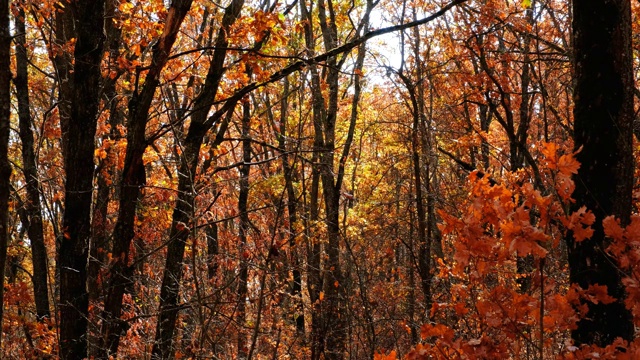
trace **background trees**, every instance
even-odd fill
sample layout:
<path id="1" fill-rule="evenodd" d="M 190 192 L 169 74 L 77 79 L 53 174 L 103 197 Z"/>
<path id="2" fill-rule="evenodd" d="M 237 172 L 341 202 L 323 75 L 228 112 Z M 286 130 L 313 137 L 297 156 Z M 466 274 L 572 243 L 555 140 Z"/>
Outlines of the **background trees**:
<path id="1" fill-rule="evenodd" d="M 630 31 L 638 12 L 623 1 L 577 4 L 572 14 L 561 1 L 348 2 L 301 1 L 289 3 L 232 0 L 221 4 L 201 1 L 23 1 L 11 1 L 10 14 L 2 15 L 0 61 L 5 61 L 0 134 L 7 135 L 4 166 L 7 216 L 2 216 L 2 186 L 0 190 L 0 224 L 6 230 L 4 277 L 2 358 L 303 358 L 322 359 L 407 357 L 579 358 L 593 352 L 614 357 L 638 352 L 631 326 L 638 322 L 637 218 L 631 217 L 636 201 L 631 132 L 633 75 Z M 613 310 L 621 315 L 612 330 L 601 324 Z M 589 15 L 595 7 L 612 17 Z"/>

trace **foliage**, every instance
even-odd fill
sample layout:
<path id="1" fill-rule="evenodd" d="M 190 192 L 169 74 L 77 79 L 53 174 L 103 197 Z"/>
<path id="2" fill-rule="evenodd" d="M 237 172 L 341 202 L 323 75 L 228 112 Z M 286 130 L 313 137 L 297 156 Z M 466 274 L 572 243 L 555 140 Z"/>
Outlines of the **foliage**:
<path id="1" fill-rule="evenodd" d="M 91 215 L 86 284 L 76 284 L 88 293 L 87 357 L 148 359 L 167 350 L 179 358 L 319 359 L 348 357 L 355 359 L 633 359 L 640 356 L 640 343 L 620 340 L 604 348 L 574 345 L 570 334 L 588 311 L 584 303 L 607 304 L 615 301 L 605 286 L 593 285 L 584 290 L 569 282 L 566 236 L 578 242 L 588 241 L 599 224 L 591 208 L 573 208 L 576 175 L 581 167 L 572 140 L 573 113 L 570 20 L 566 2 L 537 0 L 426 2 L 417 0 L 263 2 L 245 2 L 105 0 L 105 39 L 101 58 L 96 133 L 86 135 L 94 143 Z M 30 213 L 29 180 L 22 138 L 13 132 L 8 142 L 12 173 L 0 358 L 60 358 L 61 311 L 60 246 L 70 235 L 63 221 L 69 194 L 65 166 L 68 131 L 68 76 L 73 76 L 77 36 L 66 21 L 80 1 L 11 1 L 11 20 L 24 19 L 29 91 L 28 96 L 40 214 Z M 616 261 L 627 293 L 624 302 L 640 327 L 640 216 L 624 226 L 613 216 L 601 222 L 609 241 L 604 251 Z M 51 316 L 37 317 L 35 285 L 37 269 L 30 232 L 34 216 L 41 218 Z M 361 41 L 370 31 L 423 19 L 438 14 L 421 25 Z M 161 340 L 159 319 L 172 310 L 177 313 L 169 346 Z M 11 102 L 11 129 L 19 129 L 18 88 L 14 81 Z M 11 63 L 14 80 L 20 64 L 14 27 Z M 634 32 L 638 25 L 639 4 L 633 3 Z M 634 37 L 634 67 L 638 67 L 638 37 Z M 331 340 L 339 342 L 344 351 L 335 355 Z M 175 291 L 175 304 L 170 304 L 165 291 Z M 182 243 L 183 255 L 171 249 Z M 635 213 L 640 193 L 634 192 Z M 182 20 L 179 5 L 186 6 Z"/>

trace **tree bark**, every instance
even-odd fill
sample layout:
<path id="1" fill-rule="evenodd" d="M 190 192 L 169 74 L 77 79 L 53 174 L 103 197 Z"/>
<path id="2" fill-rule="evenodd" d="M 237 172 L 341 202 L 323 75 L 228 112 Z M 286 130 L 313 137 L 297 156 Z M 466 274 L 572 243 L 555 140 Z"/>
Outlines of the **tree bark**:
<path id="1" fill-rule="evenodd" d="M 32 120 L 30 112 L 30 102 L 27 64 L 28 60 L 26 45 L 25 13 L 22 3 L 18 7 L 18 15 L 14 19 L 17 34 L 16 39 L 16 76 L 14 80 L 18 103 L 19 131 L 22 147 L 23 171 L 26 183 L 27 199 L 25 206 L 28 224 L 24 224 L 27 228 L 32 253 L 34 297 L 36 308 L 37 319 L 41 321 L 50 316 L 48 288 L 48 277 L 47 254 L 44 239 L 41 204 L 40 199 L 40 186 L 37 171 L 37 161 L 34 150 L 34 137 L 32 129 Z"/>
<path id="2" fill-rule="evenodd" d="M 157 88 L 160 83 L 160 74 L 167 61 L 181 25 L 191 6 L 192 0 L 177 0 L 172 2 L 166 19 L 164 31 L 154 48 L 151 68 L 146 76 L 144 85 L 140 92 L 135 90 L 129 102 L 129 117 L 127 121 L 127 144 L 124 167 L 122 173 L 119 213 L 114 232 L 113 256 L 115 260 L 109 270 L 109 283 L 103 315 L 102 340 L 103 342 L 101 358 L 106 359 L 110 356 L 116 356 L 119 345 L 120 336 L 126 331 L 126 325 L 120 317 L 122 310 L 122 302 L 126 287 L 132 282 L 131 278 L 133 270 L 129 264 L 129 253 L 134 234 L 135 216 L 141 190 L 146 182 L 146 177 L 143 156 L 148 144 L 145 135 L 148 113 Z"/>
<path id="3" fill-rule="evenodd" d="M 84 359 L 87 355 L 88 294 L 86 289 L 88 251 L 91 232 L 91 220 L 90 216 L 92 203 L 94 164 L 94 140 L 97 124 L 101 75 L 100 68 L 104 38 L 103 30 L 104 0 L 84 0 L 70 4 L 76 26 L 76 41 L 74 53 L 74 71 L 72 75 L 71 108 L 68 132 L 62 136 L 66 137 L 65 166 L 66 177 L 65 196 L 65 209 L 63 217 L 63 235 L 59 251 L 60 277 L 60 357 L 67 360 Z"/>
<path id="4" fill-rule="evenodd" d="M 4 283 L 6 262 L 9 237 L 8 230 L 9 210 L 10 180 L 12 170 L 8 157 L 8 152 L 10 128 L 10 107 L 11 101 L 10 86 L 11 78 L 10 63 L 11 65 L 10 54 L 11 36 L 9 28 L 9 0 L 0 0 L 0 328 L 2 327 L 4 311 Z M 2 341 L 2 334 L 0 334 L 0 346 Z"/>
<path id="5" fill-rule="evenodd" d="M 184 151 L 180 161 L 178 192 L 178 197 L 173 214 L 166 260 L 160 296 L 160 314 L 158 320 L 154 345 L 152 351 L 152 359 L 167 359 L 171 357 L 174 351 L 173 346 L 173 336 L 175 329 L 175 324 L 178 314 L 178 298 L 182 273 L 182 264 L 186 242 L 190 232 L 187 226 L 192 221 L 195 210 L 193 204 L 196 195 L 193 186 L 197 169 L 200 149 L 206 134 L 210 127 L 223 116 L 225 112 L 217 111 L 213 116 L 209 117 L 209 111 L 213 105 L 218 88 L 224 72 L 224 61 L 226 57 L 228 42 L 227 33 L 229 28 L 237 19 L 244 4 L 244 0 L 233 0 L 225 10 L 221 26 L 218 32 L 214 50 L 207 75 L 201 92 L 194 101 L 194 110 L 188 132 L 184 142 Z M 216 141 L 219 144 L 226 129 L 227 119 L 220 124 Z M 227 102 L 225 109 L 232 112 L 236 101 Z"/>
<path id="6" fill-rule="evenodd" d="M 324 348 L 324 342 L 322 332 L 322 326 L 323 316 L 319 297 L 323 284 L 321 273 L 321 260 L 322 244 L 314 235 L 314 227 L 319 218 L 319 195 L 320 173 L 318 162 L 322 144 L 322 136 L 321 125 L 322 119 L 325 115 L 324 100 L 322 96 L 320 77 L 316 67 L 310 65 L 309 70 L 311 77 L 310 89 L 312 97 L 312 111 L 314 131 L 314 137 L 312 159 L 311 187 L 307 207 L 307 215 L 308 221 L 305 226 L 307 239 L 307 286 L 312 309 L 310 334 L 311 360 L 318 360 Z M 313 21 L 311 15 L 313 11 L 313 0 L 307 8 L 306 0 L 302 0 L 300 4 L 301 17 L 304 21 L 304 30 L 305 44 L 310 56 L 314 56 L 314 46 Z"/>
<path id="7" fill-rule="evenodd" d="M 576 150 L 582 149 L 576 156 L 581 165 L 575 180 L 576 188 L 574 210 L 586 206 L 596 217 L 593 237 L 577 243 L 571 234 L 566 237 L 569 259 L 570 281 L 584 289 L 596 284 L 607 286 L 609 295 L 615 298 L 615 302 L 608 304 L 585 302 L 589 309 L 588 314 L 578 322 L 577 327 L 571 334 L 576 344 L 592 344 L 603 346 L 610 344 L 618 337 L 628 340 L 632 339 L 634 332 L 632 317 L 624 304 L 625 292 L 621 282 L 622 274 L 606 251 L 609 240 L 604 235 L 602 220 L 609 215 L 615 215 L 623 226 L 629 224 L 631 209 L 634 162 L 632 150 L 633 88 L 631 38 L 631 13 L 629 0 L 585 0 L 573 2 L 573 31 L 575 78 L 574 107 L 574 138 Z"/>
<path id="8" fill-rule="evenodd" d="M 238 208 L 240 221 L 239 228 L 239 242 L 238 246 L 239 264 L 239 268 L 237 294 L 237 322 L 239 326 L 238 333 L 238 359 L 243 360 L 247 359 L 249 350 L 247 342 L 247 337 L 243 328 L 246 322 L 246 299 L 248 290 L 247 283 L 248 279 L 249 253 L 247 246 L 247 233 L 250 227 L 250 223 L 247 206 L 249 191 L 249 182 L 251 154 L 250 123 L 251 117 L 249 99 L 245 99 L 242 107 L 243 111 L 242 122 L 242 159 L 243 163 L 239 170 L 240 174 L 239 189 Z"/>
<path id="9" fill-rule="evenodd" d="M 288 236 L 290 265 L 292 269 L 292 280 L 290 292 L 293 300 L 297 303 L 295 307 L 295 312 L 293 316 L 295 322 L 297 334 L 303 337 L 305 332 L 305 317 L 303 309 L 304 306 L 302 296 L 302 274 L 300 270 L 300 254 L 296 243 L 297 231 L 296 225 L 298 221 L 297 206 L 297 199 L 293 183 L 295 175 L 293 166 L 291 165 L 287 148 L 287 125 L 289 106 L 289 82 L 287 77 L 283 82 L 283 95 L 280 104 L 280 111 L 279 128 L 276 128 L 278 140 L 278 148 L 281 155 L 283 174 L 287 196 Z"/>

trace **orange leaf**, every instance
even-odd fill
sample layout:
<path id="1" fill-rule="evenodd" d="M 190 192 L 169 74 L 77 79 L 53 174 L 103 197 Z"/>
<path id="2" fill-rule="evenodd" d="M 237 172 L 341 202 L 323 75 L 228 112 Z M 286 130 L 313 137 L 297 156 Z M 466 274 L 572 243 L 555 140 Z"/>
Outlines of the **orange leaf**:
<path id="1" fill-rule="evenodd" d="M 607 287 L 606 285 L 599 285 L 596 284 L 588 286 L 590 287 L 585 291 L 584 296 L 590 301 L 595 304 L 601 303 L 604 304 L 608 304 L 612 303 L 616 301 L 616 299 L 608 294 Z"/>
<path id="2" fill-rule="evenodd" d="M 624 231 L 620 225 L 618 220 L 616 220 L 614 216 L 608 216 L 603 220 L 603 224 L 605 235 L 615 240 L 622 240 Z"/>
<path id="3" fill-rule="evenodd" d="M 566 175 L 577 174 L 580 164 L 574 157 L 573 155 L 562 155 L 559 159 L 557 165 L 559 172 L 560 172 Z"/>
<path id="4" fill-rule="evenodd" d="M 454 335 L 453 330 L 446 326 L 441 324 L 432 325 L 430 324 L 426 324 L 421 327 L 421 338 L 424 339 L 434 336 L 444 340 L 449 341 L 453 339 Z"/>
<path id="5" fill-rule="evenodd" d="M 384 355 L 379 353 L 375 353 L 374 356 L 374 360 L 395 360 L 397 359 L 397 355 L 395 350 L 393 351 L 391 351 L 388 355 Z"/>

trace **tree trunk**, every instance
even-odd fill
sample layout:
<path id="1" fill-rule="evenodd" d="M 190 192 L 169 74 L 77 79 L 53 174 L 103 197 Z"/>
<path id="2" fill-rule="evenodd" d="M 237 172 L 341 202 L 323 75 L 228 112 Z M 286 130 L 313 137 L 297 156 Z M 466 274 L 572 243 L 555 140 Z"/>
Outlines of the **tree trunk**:
<path id="1" fill-rule="evenodd" d="M 609 241 L 604 235 L 602 220 L 609 215 L 615 215 L 624 227 L 630 221 L 634 164 L 632 149 L 633 89 L 631 38 L 631 13 L 629 0 L 585 0 L 573 2 L 573 29 L 575 77 L 574 133 L 575 149 L 582 149 L 576 156 L 581 165 L 575 180 L 576 185 L 574 210 L 584 206 L 595 214 L 596 220 L 593 226 L 594 232 L 592 238 L 579 242 L 574 241 L 572 233 L 566 237 L 569 256 L 570 281 L 584 289 L 596 284 L 607 286 L 609 295 L 615 298 L 615 302 L 608 304 L 585 302 L 589 309 L 588 314 L 577 323 L 578 327 L 571 333 L 576 344 L 592 344 L 603 346 L 610 344 L 618 337 L 628 340 L 633 339 L 634 329 L 631 313 L 624 306 L 625 291 L 621 283 L 622 274 L 605 250 Z"/>
<path id="2" fill-rule="evenodd" d="M 247 235 L 250 225 L 247 206 L 249 191 L 249 181 L 251 154 L 250 125 L 251 116 L 250 111 L 249 100 L 246 98 L 243 104 L 242 129 L 242 159 L 243 163 L 239 170 L 240 174 L 239 189 L 238 208 L 240 221 L 239 228 L 239 242 L 238 246 L 239 264 L 239 269 L 237 293 L 237 322 L 239 327 L 238 332 L 238 360 L 246 360 L 249 352 L 246 333 L 243 331 L 246 321 L 246 305 L 249 258 L 249 251 L 247 245 Z"/>
<path id="3" fill-rule="evenodd" d="M 124 167 L 122 173 L 119 213 L 114 232 L 113 256 L 115 260 L 109 271 L 109 283 L 103 316 L 102 339 L 105 343 L 101 346 L 103 352 L 99 357 L 106 359 L 110 356 L 116 356 L 119 345 L 120 336 L 126 331 L 127 326 L 120 318 L 122 310 L 122 302 L 126 287 L 132 283 L 131 277 L 133 270 L 129 264 L 129 253 L 134 234 L 135 217 L 141 189 L 146 184 L 146 178 L 143 157 L 147 144 L 145 133 L 149 110 L 156 90 L 160 82 L 159 78 L 161 71 L 168 59 L 170 51 L 174 43 L 183 20 L 191 6 L 192 0 L 180 0 L 171 2 L 163 33 L 154 48 L 152 66 L 149 70 L 143 87 L 140 92 L 134 91 L 129 103 L 129 117 L 127 123 L 127 144 Z"/>
<path id="4" fill-rule="evenodd" d="M 325 112 L 323 99 L 320 84 L 320 77 L 316 67 L 312 66 L 308 69 L 311 75 L 312 112 L 314 131 L 314 138 L 312 160 L 311 186 L 307 211 L 309 220 L 305 227 L 308 241 L 307 248 L 307 287 L 312 308 L 311 315 L 310 343 L 311 351 L 311 360 L 319 360 L 324 347 L 324 343 L 322 327 L 323 317 L 319 296 L 324 282 L 321 275 L 321 258 L 322 246 L 320 240 L 315 238 L 313 228 L 319 217 L 319 195 L 320 173 L 318 164 L 319 156 L 322 146 L 322 136 L 321 123 Z M 306 1 L 300 1 L 301 16 L 304 20 L 304 29 L 305 43 L 310 56 L 314 55 L 313 21 L 311 15 L 313 8 L 313 0 L 307 8 Z"/>
<path id="5" fill-rule="evenodd" d="M 97 124 L 101 75 L 100 68 L 104 38 L 103 30 L 104 0 L 84 0 L 69 5 L 72 9 L 76 26 L 76 41 L 74 53 L 74 70 L 72 77 L 71 111 L 68 131 L 66 135 L 65 166 L 66 177 L 65 196 L 65 209 L 63 217 L 63 237 L 59 248 L 60 287 L 60 354 L 62 359 L 69 360 L 82 359 L 87 357 L 88 296 L 86 287 L 89 240 L 91 233 L 91 220 L 90 216 L 92 203 L 94 164 L 94 140 Z"/>
<path id="6" fill-rule="evenodd" d="M 11 80 L 10 63 L 11 65 L 10 54 L 11 36 L 9 28 L 9 0 L 0 0 L 0 328 L 2 327 L 4 311 L 4 289 L 5 267 L 7 255 L 7 248 L 9 239 L 8 228 L 8 220 L 10 187 L 11 167 L 8 157 L 8 151 L 10 128 L 10 106 L 11 102 L 10 85 Z M 2 341 L 2 334 L 0 334 L 0 346 Z"/>
<path id="7" fill-rule="evenodd" d="M 300 269 L 300 264 L 299 251 L 296 243 L 297 231 L 296 225 L 298 220 L 297 207 L 297 200 L 293 184 L 295 173 L 288 156 L 286 138 L 287 140 L 287 130 L 289 86 L 288 78 L 285 78 L 283 84 L 283 94 L 281 102 L 280 114 L 278 134 L 278 148 L 280 152 L 282 161 L 283 173 L 287 195 L 287 199 L 289 250 L 290 265 L 292 269 L 292 281 L 290 293 L 293 299 L 296 303 L 293 317 L 295 322 L 297 334 L 303 337 L 305 330 L 305 318 L 303 310 L 304 305 L 302 295 L 302 275 Z"/>
<path id="8" fill-rule="evenodd" d="M 48 289 L 48 277 L 47 254 L 44 240 L 42 214 L 40 199 L 40 186 L 37 171 L 37 161 L 34 150 L 34 138 L 32 128 L 32 120 L 30 112 L 30 105 L 27 63 L 28 59 L 26 47 L 25 13 L 22 4 L 18 7 L 18 15 L 14 19 L 17 34 L 16 41 L 16 76 L 14 80 L 18 103 L 19 133 L 22 145 L 23 171 L 26 183 L 27 199 L 25 206 L 28 223 L 26 225 L 30 241 L 32 255 L 34 296 L 36 308 L 36 314 L 39 321 L 50 316 Z"/>
<path id="9" fill-rule="evenodd" d="M 195 197 L 193 186 L 197 169 L 200 149 L 206 134 L 210 127 L 223 116 L 223 112 L 217 112 L 209 118 L 209 111 L 213 105 L 218 88 L 224 72 L 224 64 L 228 43 L 227 32 L 230 27 L 237 19 L 244 4 L 244 0 L 233 0 L 225 10 L 221 26 L 218 32 L 212 57 L 207 75 L 202 90 L 195 100 L 193 106 L 194 110 L 188 132 L 184 142 L 184 152 L 180 162 L 178 190 L 178 197 L 173 215 L 166 261 L 161 288 L 160 301 L 160 313 L 158 319 L 154 345 L 152 351 L 152 359 L 170 359 L 174 351 L 173 346 L 173 337 L 178 311 L 178 298 L 182 273 L 182 263 L 187 239 L 189 235 L 189 229 L 187 225 L 192 221 L 195 210 L 193 204 Z M 226 119 L 219 126 L 215 146 L 221 142 L 228 123 Z M 229 110 L 232 114 L 235 103 L 230 103 Z"/>

